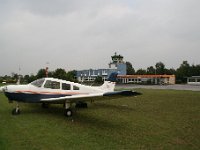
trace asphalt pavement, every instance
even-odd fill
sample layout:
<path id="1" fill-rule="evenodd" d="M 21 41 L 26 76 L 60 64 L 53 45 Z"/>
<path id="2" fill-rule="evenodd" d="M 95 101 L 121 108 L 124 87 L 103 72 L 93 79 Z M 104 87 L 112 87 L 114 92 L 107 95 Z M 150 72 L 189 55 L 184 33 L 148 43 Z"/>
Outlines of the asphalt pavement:
<path id="1" fill-rule="evenodd" d="M 165 89 L 180 90 L 185 90 L 196 91 L 200 91 L 200 85 L 193 85 L 183 84 L 167 85 L 143 85 L 127 84 L 119 84 L 121 85 L 116 85 L 116 88 L 133 89 L 141 88 L 146 89 Z"/>

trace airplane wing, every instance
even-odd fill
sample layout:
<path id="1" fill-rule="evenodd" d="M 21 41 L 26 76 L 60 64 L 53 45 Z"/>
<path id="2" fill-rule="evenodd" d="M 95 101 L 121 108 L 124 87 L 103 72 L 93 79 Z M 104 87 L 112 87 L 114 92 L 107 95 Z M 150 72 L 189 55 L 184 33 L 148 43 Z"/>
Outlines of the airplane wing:
<path id="1" fill-rule="evenodd" d="M 78 95 L 66 96 L 57 98 L 53 98 L 41 99 L 41 102 L 54 103 L 65 103 L 63 102 L 68 101 L 72 103 L 80 101 L 88 101 L 95 100 L 93 99 L 94 97 L 96 101 L 97 100 L 114 99 L 127 96 L 135 96 L 140 95 L 142 94 L 137 92 L 131 91 L 114 91 L 112 92 L 99 93 L 91 94 L 84 94 Z"/>

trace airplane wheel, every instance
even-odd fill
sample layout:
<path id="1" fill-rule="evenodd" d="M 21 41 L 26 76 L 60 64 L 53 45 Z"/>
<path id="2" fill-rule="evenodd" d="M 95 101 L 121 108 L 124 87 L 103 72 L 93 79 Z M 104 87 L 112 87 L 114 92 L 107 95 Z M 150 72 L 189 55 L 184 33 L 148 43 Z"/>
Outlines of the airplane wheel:
<path id="1" fill-rule="evenodd" d="M 65 116 L 70 117 L 72 116 L 72 112 L 71 109 L 66 109 L 65 112 Z"/>
<path id="2" fill-rule="evenodd" d="M 12 111 L 12 115 L 19 115 L 21 112 L 19 108 L 14 108 Z"/>

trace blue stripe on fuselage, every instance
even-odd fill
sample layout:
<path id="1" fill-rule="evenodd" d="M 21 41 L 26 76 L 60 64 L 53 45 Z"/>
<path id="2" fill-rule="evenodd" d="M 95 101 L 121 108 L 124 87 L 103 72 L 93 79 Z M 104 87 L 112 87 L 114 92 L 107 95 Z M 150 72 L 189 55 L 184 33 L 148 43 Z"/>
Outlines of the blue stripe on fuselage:
<path id="1" fill-rule="evenodd" d="M 18 101 L 20 102 L 35 103 L 39 103 L 41 99 L 52 98 L 57 98 L 67 96 L 71 96 L 71 95 L 55 94 L 39 94 L 23 93 L 13 93 L 5 92 L 6 97 L 10 100 Z"/>

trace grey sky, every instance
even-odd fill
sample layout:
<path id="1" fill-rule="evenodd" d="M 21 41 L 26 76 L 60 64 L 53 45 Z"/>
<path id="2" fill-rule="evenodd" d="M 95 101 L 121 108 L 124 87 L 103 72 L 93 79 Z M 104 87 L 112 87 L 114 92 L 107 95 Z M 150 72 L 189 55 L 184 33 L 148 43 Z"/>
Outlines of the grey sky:
<path id="1" fill-rule="evenodd" d="M 151 65 L 155 65 L 157 61 L 161 61 L 169 68 L 177 68 L 181 64 L 183 60 L 187 60 L 190 64 L 200 64 L 200 8 L 200 0 L 0 0 L 0 75 L 11 74 L 11 72 L 18 72 L 19 65 L 23 74 L 27 74 L 36 73 L 40 68 L 44 68 L 48 61 L 50 70 L 58 68 L 63 68 L 67 70 L 77 69 L 102 68 L 107 68 L 110 61 L 110 56 L 117 52 L 125 57 L 125 61 L 130 61 L 135 69 L 141 68 L 145 68 Z"/>

